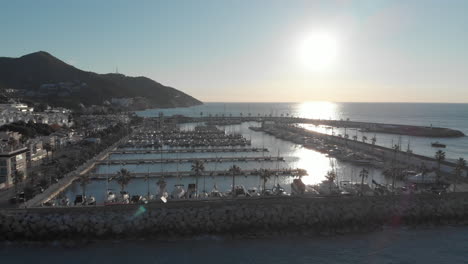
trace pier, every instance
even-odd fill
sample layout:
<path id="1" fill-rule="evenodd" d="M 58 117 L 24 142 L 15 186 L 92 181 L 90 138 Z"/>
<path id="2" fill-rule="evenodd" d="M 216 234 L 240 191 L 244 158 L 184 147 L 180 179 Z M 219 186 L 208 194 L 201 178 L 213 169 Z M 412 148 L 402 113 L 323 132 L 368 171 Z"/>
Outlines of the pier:
<path id="1" fill-rule="evenodd" d="M 106 160 L 101 160 L 96 162 L 96 164 L 101 165 L 131 164 L 143 164 L 166 163 L 181 163 L 194 162 L 198 160 L 205 162 L 238 162 L 261 161 L 267 161 L 271 162 L 276 161 L 284 161 L 284 157 L 265 156 L 263 157 L 222 157 L 214 158 L 216 157 L 206 158 L 187 158 L 165 159 L 140 159 Z"/>
<path id="2" fill-rule="evenodd" d="M 240 120 L 240 122 L 263 122 L 267 121 L 272 122 L 290 124 L 298 123 L 320 125 L 330 126 L 338 128 L 357 128 L 364 132 L 381 133 L 404 135 L 424 137 L 441 137 L 449 138 L 466 136 L 461 131 L 448 128 L 434 127 L 430 124 L 427 126 L 405 125 L 401 124 L 392 124 L 369 122 L 365 122 L 346 120 L 335 120 L 315 119 L 303 118 L 288 116 L 282 117 L 266 116 L 249 117 L 182 117 L 177 117 L 179 122 L 209 122 L 228 123 Z"/>
<path id="3" fill-rule="evenodd" d="M 225 153 L 234 152 L 234 153 L 241 152 L 266 152 L 270 151 L 266 148 L 184 148 L 182 149 L 152 149 L 144 150 L 140 149 L 136 150 L 115 150 L 108 153 L 111 154 L 145 154 L 176 153 L 210 153 L 221 152 Z"/>
<path id="4" fill-rule="evenodd" d="M 195 176 L 193 171 L 181 171 L 177 172 L 131 172 L 131 178 L 147 178 L 170 177 L 191 177 Z M 269 171 L 278 176 L 288 176 L 292 177 L 299 176 L 304 171 L 299 169 L 269 169 Z M 109 178 L 115 177 L 118 173 L 91 173 L 90 176 L 91 179 L 101 180 L 105 180 Z M 202 176 L 232 176 L 232 173 L 227 170 L 220 170 L 216 171 L 204 171 Z M 260 174 L 260 170 L 254 169 L 256 170 L 242 170 L 234 176 L 257 176 Z"/>

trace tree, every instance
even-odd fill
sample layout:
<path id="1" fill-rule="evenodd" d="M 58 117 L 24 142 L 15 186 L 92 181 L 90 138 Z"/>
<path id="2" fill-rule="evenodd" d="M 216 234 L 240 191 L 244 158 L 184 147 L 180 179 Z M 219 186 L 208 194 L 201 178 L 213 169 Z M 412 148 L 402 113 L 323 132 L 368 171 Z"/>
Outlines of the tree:
<path id="1" fill-rule="evenodd" d="M 162 198 L 163 197 L 165 189 L 167 185 L 166 181 L 162 178 L 160 178 L 156 183 L 156 184 L 159 188 L 160 191 L 159 194 Z"/>
<path id="2" fill-rule="evenodd" d="M 332 192 L 332 188 L 333 184 L 335 181 L 337 176 L 335 172 L 332 170 L 330 170 L 330 172 L 329 170 L 325 176 L 326 179 L 329 183 L 329 190 L 331 194 Z"/>
<path id="3" fill-rule="evenodd" d="M 454 170 L 455 176 L 454 189 L 453 191 L 455 192 L 457 180 L 458 181 L 462 175 L 463 171 L 466 167 L 466 160 L 460 157 L 457 161 L 456 164 L 456 166 Z"/>
<path id="4" fill-rule="evenodd" d="M 240 167 L 236 166 L 237 165 L 232 165 L 229 169 L 229 171 L 232 176 L 232 195 L 234 198 L 235 194 L 235 176 L 241 174 L 241 170 Z"/>
<path id="5" fill-rule="evenodd" d="M 13 174 L 13 182 L 15 189 L 15 194 L 18 194 L 18 188 L 20 184 L 24 181 L 24 172 L 22 171 L 16 170 Z"/>
<path id="6" fill-rule="evenodd" d="M 392 177 L 392 189 L 394 192 L 395 187 L 395 183 L 397 172 L 396 164 L 397 162 L 397 154 L 399 150 L 399 146 L 396 144 L 392 147 L 394 154 L 394 155 L 392 163 L 392 170 L 391 170 L 393 174 Z"/>
<path id="7" fill-rule="evenodd" d="M 420 171 L 421 173 L 422 178 L 421 180 L 423 184 L 424 182 L 424 178 L 428 171 L 427 167 L 426 167 L 425 163 L 421 163 L 420 167 Z"/>
<path id="8" fill-rule="evenodd" d="M 308 175 L 307 171 L 304 169 L 297 169 L 297 174 L 296 174 L 299 178 L 303 178 L 301 177 Z"/>
<path id="9" fill-rule="evenodd" d="M 204 164 L 201 160 L 196 160 L 192 165 L 191 169 L 194 173 L 196 178 L 196 195 L 198 198 L 198 180 L 199 176 L 201 176 L 205 169 Z"/>
<path id="10" fill-rule="evenodd" d="M 129 183 L 131 179 L 131 174 L 127 169 L 123 168 L 119 170 L 115 179 L 120 186 L 121 188 L 121 192 L 123 192 L 125 188 Z"/>
<path id="11" fill-rule="evenodd" d="M 260 172 L 260 178 L 262 179 L 263 183 L 263 192 L 264 192 L 266 188 L 266 184 L 268 180 L 269 180 L 272 175 L 271 171 L 267 169 L 261 169 Z"/>
<path id="12" fill-rule="evenodd" d="M 87 186 L 90 182 L 90 176 L 87 174 L 82 174 L 78 177 L 80 184 L 80 185 L 82 189 L 82 194 L 84 198 L 86 195 L 86 188 Z"/>
<path id="13" fill-rule="evenodd" d="M 359 174 L 361 178 L 361 196 L 363 195 L 364 179 L 367 179 L 368 177 L 369 172 L 364 167 L 360 172 L 360 174 Z"/>
<path id="14" fill-rule="evenodd" d="M 372 145 L 375 145 L 377 140 L 375 135 L 373 138 L 372 136 L 371 142 L 372 140 Z"/>
<path id="15" fill-rule="evenodd" d="M 438 150 L 435 154 L 435 159 L 436 159 L 438 164 L 437 177 L 437 183 L 440 183 L 441 173 L 441 164 L 445 159 L 445 152 L 441 150 Z"/>
<path id="16" fill-rule="evenodd" d="M 368 140 L 367 136 L 364 136 L 363 134 L 362 138 L 362 142 L 365 143 L 366 143 L 367 139 Z"/>
<path id="17" fill-rule="evenodd" d="M 354 141 L 357 141 L 358 137 L 357 135 L 354 135 L 353 138 Z"/>

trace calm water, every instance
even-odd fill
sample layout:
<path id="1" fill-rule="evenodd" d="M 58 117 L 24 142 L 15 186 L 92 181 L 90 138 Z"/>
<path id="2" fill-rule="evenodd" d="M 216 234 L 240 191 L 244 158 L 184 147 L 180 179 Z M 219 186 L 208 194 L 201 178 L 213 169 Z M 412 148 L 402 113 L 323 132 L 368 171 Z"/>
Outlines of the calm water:
<path id="1" fill-rule="evenodd" d="M 468 263 L 468 227 L 445 227 L 431 230 L 393 229 L 362 235 L 352 235 L 329 238 L 306 238 L 239 240 L 229 240 L 213 237 L 196 238 L 192 240 L 162 243 L 153 241 L 105 242 L 77 248 L 64 249 L 59 246 L 30 247 L 12 246 L 0 248 L 0 254 L 4 259 L 12 260 L 16 263 L 30 263 L 39 259 L 47 263 L 86 263 L 90 262 L 121 263 L 135 262 L 144 263 L 301 263 Z M 395 104 L 353 103 L 306 103 L 302 104 L 282 103 L 269 104 L 223 103 L 210 103 L 201 106 L 177 109 L 151 110 L 139 112 L 141 116 L 157 116 L 161 110 L 167 115 L 178 114 L 193 116 L 222 114 L 243 115 L 271 114 L 276 116 L 288 114 L 302 117 L 344 119 L 402 124 L 429 125 L 453 128 L 468 134 L 468 104 Z M 294 168 L 298 167 L 306 169 L 310 175 L 303 178 L 306 183 L 316 183 L 322 181 L 332 162 L 336 164 L 339 180 L 359 180 L 358 176 L 360 167 L 332 160 L 315 151 L 256 132 L 249 130 L 247 126 L 259 124 L 253 123 L 225 127 L 226 133 L 240 133 L 251 140 L 254 147 L 268 147 L 271 151 L 263 155 L 280 155 L 285 157 L 285 162 L 269 162 L 257 163 L 253 162 L 235 163 L 243 168 Z M 414 137 L 410 138 L 384 134 L 377 134 L 377 144 L 388 146 L 400 143 L 405 150 L 408 144 L 414 152 L 430 156 L 437 150 L 430 147 L 430 142 L 437 140 L 447 145 L 447 157 L 453 159 L 460 157 L 468 158 L 468 137 L 453 139 L 430 139 Z M 181 164 L 125 165 L 124 167 L 134 172 L 161 171 L 165 172 L 190 170 L 190 163 Z M 222 176 L 214 178 L 209 177 L 200 180 L 200 188 L 208 190 L 216 183 L 222 191 L 230 188 L 231 178 Z M 133 180 L 127 188 L 130 193 L 146 194 L 148 183 L 151 193 L 156 193 L 155 178 L 148 182 L 141 180 Z M 107 187 L 118 189 L 113 181 L 107 186 L 106 181 L 94 181 L 88 188 L 88 193 L 96 196 L 98 201 L 102 200 Z M 259 177 L 242 177 L 236 177 L 236 183 L 251 187 L 260 187 Z M 143 154 L 135 155 L 113 155 L 110 159 L 159 158 L 159 154 Z M 261 153 L 239 153 L 235 154 L 221 153 L 196 154 L 201 157 L 262 155 Z M 169 192 L 174 184 L 196 182 L 192 177 L 182 178 L 167 178 Z M 271 187 L 277 181 L 289 190 L 290 177 L 271 178 L 267 186 Z M 213 163 L 205 163 L 206 170 L 227 169 L 232 163 L 217 164 Z M 374 179 L 383 183 L 389 183 L 387 179 L 383 178 L 379 170 L 372 170 L 368 181 Z M 77 194 L 81 193 L 80 187 L 75 184 L 68 189 L 66 194 L 72 199 Z M 104 166 L 97 167 L 100 172 L 114 172 L 122 166 Z M 163 158 L 189 157 L 194 154 L 164 154 Z M 308 129 L 332 133 L 320 127 L 309 126 Z M 186 124 L 182 129 L 191 129 L 195 124 Z M 357 132 L 360 138 L 360 132 L 350 131 L 351 136 Z"/>
<path id="2" fill-rule="evenodd" d="M 435 104 L 381 103 L 305 103 L 301 104 L 287 103 L 210 103 L 190 108 L 162 109 L 147 110 L 137 113 L 143 116 L 158 116 L 161 111 L 166 115 L 183 114 L 188 116 L 229 115 L 269 115 L 290 115 L 315 118 L 349 119 L 353 120 L 405 124 L 428 125 L 447 127 L 458 129 L 468 134 L 468 104 Z M 304 168 L 310 174 L 303 179 L 306 184 L 315 184 L 322 181 L 327 171 L 331 169 L 331 164 L 335 164 L 338 174 L 338 181 L 348 180 L 355 181 L 360 181 L 358 175 L 362 167 L 349 164 L 331 159 L 322 154 L 259 132 L 250 131 L 249 126 L 258 126 L 258 123 L 244 123 L 240 125 L 235 125 L 222 127 L 227 133 L 239 133 L 251 140 L 254 147 L 267 147 L 271 152 L 259 153 L 242 153 L 164 154 L 162 158 L 240 156 L 279 155 L 285 157 L 285 162 L 235 162 L 243 169 L 268 168 Z M 409 146 L 415 153 L 431 156 L 437 150 L 429 146 L 431 142 L 436 140 L 447 144 L 446 152 L 448 159 L 455 159 L 461 156 L 468 160 L 468 137 L 452 139 L 431 139 L 419 137 L 411 137 L 377 133 L 377 144 L 388 146 L 400 143 L 404 150 Z M 177 164 L 164 164 L 120 165 L 100 166 L 96 169 L 101 173 L 115 172 L 123 167 L 133 172 L 165 172 L 190 171 L 191 163 L 183 163 Z M 206 175 L 199 182 L 200 190 L 211 191 L 215 183 L 222 192 L 231 188 L 232 181 L 229 176 L 213 177 Z M 151 193 L 156 194 L 156 178 L 146 182 L 142 179 L 134 179 L 126 189 L 132 194 L 146 194 L 149 187 Z M 103 200 L 106 188 L 119 189 L 115 182 L 94 181 L 88 187 L 88 193 L 96 197 L 98 202 Z M 261 182 L 258 176 L 238 176 L 235 184 L 242 184 L 248 188 L 261 186 Z M 175 184 L 185 184 L 194 183 L 196 179 L 189 177 L 166 177 L 168 191 L 171 192 Z M 159 154 L 120 154 L 111 156 L 111 159 L 160 158 Z M 275 183 L 279 183 L 289 192 L 292 177 L 272 177 L 266 187 L 272 187 Z M 390 184 L 391 180 L 383 177 L 379 169 L 371 169 L 367 182 L 375 181 L 385 184 Z M 226 170 L 235 163 L 205 163 L 205 171 L 216 170 Z M 76 195 L 81 193 L 81 189 L 77 183 L 67 190 L 66 194 L 72 201 Z M 325 133 L 331 133 L 331 130 L 311 125 L 303 125 L 307 128 Z M 360 139 L 364 134 L 369 138 L 374 136 L 350 129 L 348 133 L 352 136 L 357 134 Z M 193 129 L 196 124 L 184 124 L 181 128 L 185 130 Z"/>
<path id="3" fill-rule="evenodd" d="M 187 108 L 163 109 L 154 109 L 138 112 L 142 116 L 157 116 L 162 111 L 165 115 L 180 114 L 191 116 L 200 116 L 201 111 L 205 117 L 210 114 L 238 116 L 242 113 L 246 117 L 250 112 L 252 116 L 270 114 L 277 116 L 288 114 L 292 116 L 322 119 L 349 119 L 355 121 L 365 121 L 386 123 L 446 127 L 459 130 L 468 136 L 468 104 L 411 103 L 340 103 L 318 102 L 311 102 L 307 103 L 207 103 L 203 105 Z M 426 138 L 402 136 L 376 133 L 377 145 L 391 146 L 392 142 L 396 144 L 401 143 L 402 148 L 406 149 L 409 141 L 410 148 L 416 153 L 429 156 L 433 156 L 436 150 L 430 146 L 431 142 L 438 141 L 447 145 L 445 151 L 448 159 L 456 159 L 460 157 L 468 158 L 468 137 L 450 139 L 436 138 L 430 139 Z M 354 136 L 353 131 L 349 131 L 350 136 Z M 357 135 L 361 138 L 362 134 L 357 131 Z M 366 135 L 370 139 L 374 134 Z"/>
<path id="4" fill-rule="evenodd" d="M 101 242 L 83 246 L 65 248 L 59 245 L 51 246 L 0 246 L 0 254 L 5 263 L 38 263 L 66 263 L 70 264 L 79 263 L 205 263 L 267 263 L 272 264 L 283 263 L 287 264 L 296 263 L 377 263 L 412 263 L 434 264 L 447 263 L 468 263 L 468 227 L 445 227 L 431 230 L 421 230 L 389 229 L 384 231 L 362 235 L 351 235 L 328 238 L 293 238 L 262 240 L 229 240 L 213 237 L 206 237 L 183 241 L 167 242 L 124 241 L 116 242 Z"/>
<path id="5" fill-rule="evenodd" d="M 199 179 L 200 191 L 206 190 L 210 193 L 215 183 L 220 191 L 226 191 L 232 187 L 232 176 L 223 176 L 209 177 L 209 171 L 218 170 L 227 170 L 234 164 L 244 169 L 274 168 L 299 168 L 306 169 L 309 174 L 302 179 L 307 184 L 316 184 L 325 179 L 325 175 L 333 163 L 338 173 L 338 181 L 348 180 L 360 182 L 359 173 L 362 167 L 343 162 L 327 157 L 320 153 L 286 141 L 281 140 L 263 133 L 250 130 L 248 126 L 259 126 L 259 123 L 252 122 L 223 127 L 227 133 L 236 133 L 241 134 L 252 141 L 252 147 L 267 147 L 270 152 L 260 153 L 187 153 L 181 154 L 173 153 L 163 154 L 162 158 L 203 157 L 262 156 L 283 156 L 286 160 L 282 162 L 241 162 L 205 163 L 206 176 Z M 167 163 L 155 164 L 104 165 L 98 166 L 97 171 L 101 173 L 109 173 L 116 172 L 122 168 L 126 168 L 131 172 L 165 172 L 190 171 L 192 163 Z M 142 179 L 133 179 L 126 188 L 129 193 L 143 195 L 147 193 L 148 185 L 152 194 L 157 194 L 156 178 L 149 181 Z M 119 186 L 114 182 L 107 183 L 106 180 L 94 181 L 87 187 L 87 193 L 96 197 L 97 202 L 103 201 L 105 197 L 105 189 L 110 188 L 119 191 Z M 263 184 L 258 176 L 237 176 L 235 182 L 249 188 L 254 187 L 259 189 Z M 187 187 L 189 183 L 195 183 L 195 179 L 191 177 L 165 177 L 167 184 L 167 191 L 172 192 L 174 184 L 183 184 Z M 286 191 L 290 193 L 290 184 L 293 178 L 286 176 L 272 177 L 266 184 L 267 188 L 272 188 L 274 184 L 279 183 L 284 187 Z M 392 180 L 382 176 L 381 170 L 370 168 L 370 175 L 366 180 L 370 185 L 372 180 L 389 185 Z M 110 159 L 161 158 L 160 154 L 118 154 L 110 156 Z M 74 197 L 82 192 L 79 183 L 75 183 L 67 190 L 66 194 L 72 202 Z M 185 130 L 193 129 L 196 124 L 185 124 L 181 128 Z"/>

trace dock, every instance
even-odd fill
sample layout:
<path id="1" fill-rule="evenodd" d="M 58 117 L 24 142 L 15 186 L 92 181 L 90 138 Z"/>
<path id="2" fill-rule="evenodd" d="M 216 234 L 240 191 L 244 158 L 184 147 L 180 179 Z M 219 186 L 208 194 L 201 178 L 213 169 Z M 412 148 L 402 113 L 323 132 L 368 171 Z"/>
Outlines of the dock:
<path id="1" fill-rule="evenodd" d="M 191 177 L 195 176 L 193 171 L 181 171 L 177 172 L 131 172 L 131 177 L 136 179 L 167 177 L 165 178 L 176 177 Z M 302 171 L 299 169 L 269 169 L 270 172 L 279 176 L 284 176 L 293 177 L 297 176 Z M 91 173 L 89 178 L 96 180 L 105 180 L 116 176 L 118 173 Z M 217 171 L 204 171 L 201 176 L 229 176 L 233 175 L 227 170 L 219 170 Z M 258 176 L 260 172 L 259 170 L 242 170 L 235 176 Z"/>
<path id="2" fill-rule="evenodd" d="M 134 150 L 115 150 L 108 153 L 111 154 L 150 154 L 171 153 L 213 153 L 220 152 L 227 153 L 231 152 L 235 153 L 240 152 L 266 152 L 270 151 L 266 148 L 184 148 L 182 149 L 150 149 L 146 150 L 142 149 Z"/>
<path id="3" fill-rule="evenodd" d="M 284 157 L 265 156 L 261 157 L 221 157 L 215 158 L 217 157 L 197 158 L 199 157 L 191 158 L 157 159 L 126 159 L 120 160 L 122 159 L 110 160 L 102 160 L 95 163 L 101 165 L 107 165 L 125 164 L 123 165 L 132 164 L 138 164 L 171 163 L 183 163 L 199 161 L 208 162 L 238 162 L 261 161 L 266 161 L 270 162 L 277 161 L 284 161 Z"/>

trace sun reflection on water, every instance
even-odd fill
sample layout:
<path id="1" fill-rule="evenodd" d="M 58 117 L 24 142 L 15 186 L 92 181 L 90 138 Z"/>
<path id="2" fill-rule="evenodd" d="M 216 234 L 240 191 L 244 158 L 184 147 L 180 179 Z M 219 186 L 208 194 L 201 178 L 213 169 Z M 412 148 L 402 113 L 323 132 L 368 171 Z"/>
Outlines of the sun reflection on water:
<path id="1" fill-rule="evenodd" d="M 297 161 L 297 168 L 301 168 L 307 170 L 309 176 L 303 177 L 303 182 L 306 184 L 314 184 L 319 183 L 324 180 L 327 172 L 330 168 L 330 160 L 322 154 L 305 148 L 300 148 L 302 149 L 298 149 L 294 154 L 301 158 Z"/>
<path id="2" fill-rule="evenodd" d="M 337 119 L 338 117 L 338 108 L 337 104 L 330 102 L 304 102 L 299 105 L 298 114 L 298 116 L 306 118 L 323 119 Z"/>

